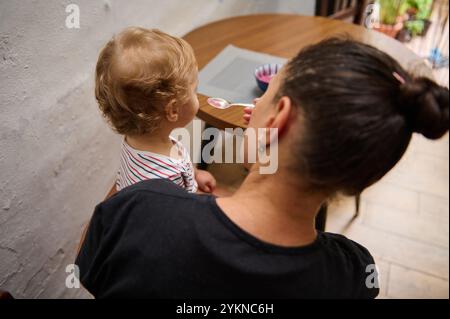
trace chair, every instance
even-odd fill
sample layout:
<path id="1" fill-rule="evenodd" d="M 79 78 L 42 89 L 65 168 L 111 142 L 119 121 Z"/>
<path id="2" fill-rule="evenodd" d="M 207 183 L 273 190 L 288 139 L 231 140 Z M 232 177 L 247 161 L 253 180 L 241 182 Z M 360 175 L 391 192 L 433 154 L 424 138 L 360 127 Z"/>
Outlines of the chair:
<path id="1" fill-rule="evenodd" d="M 2 300 L 15 299 L 9 292 L 2 290 L 0 290 L 0 299 Z"/>
<path id="2" fill-rule="evenodd" d="M 367 0 L 316 0 L 316 16 L 320 16 L 327 17 L 334 19 L 344 20 L 356 24 L 362 24 L 363 20 L 364 11 L 368 2 Z"/>

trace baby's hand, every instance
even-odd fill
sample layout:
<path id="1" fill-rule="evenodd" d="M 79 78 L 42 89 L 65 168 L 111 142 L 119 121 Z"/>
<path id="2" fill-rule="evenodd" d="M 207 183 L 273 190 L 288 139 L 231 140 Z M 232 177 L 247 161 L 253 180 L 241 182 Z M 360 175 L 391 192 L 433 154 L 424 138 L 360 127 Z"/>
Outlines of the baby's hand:
<path id="1" fill-rule="evenodd" d="M 248 108 L 244 108 L 244 114 L 243 116 L 245 124 L 248 124 L 250 120 L 253 109 L 254 108 L 249 107 Z M 253 103 L 256 107 L 256 104 L 260 99 L 261 98 L 255 98 L 253 101 Z"/>
<path id="2" fill-rule="evenodd" d="M 212 174 L 207 171 L 198 169 L 196 171 L 195 177 L 198 184 L 198 187 L 199 191 L 206 193 L 212 193 L 214 190 L 216 186 L 216 181 Z"/>
<path id="3" fill-rule="evenodd" d="M 248 107 L 250 108 L 244 108 L 244 114 L 243 116 L 245 124 L 248 124 L 250 120 L 253 109 L 253 108 Z"/>

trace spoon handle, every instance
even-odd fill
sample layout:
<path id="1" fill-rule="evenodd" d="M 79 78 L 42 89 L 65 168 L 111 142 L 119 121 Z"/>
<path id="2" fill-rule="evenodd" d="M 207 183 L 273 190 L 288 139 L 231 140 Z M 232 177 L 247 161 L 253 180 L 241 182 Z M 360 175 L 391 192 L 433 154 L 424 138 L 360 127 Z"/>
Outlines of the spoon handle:
<path id="1" fill-rule="evenodd" d="M 229 105 L 230 107 L 233 106 L 242 106 L 248 108 L 246 107 L 253 108 L 256 106 L 254 104 L 242 103 L 234 103 Z"/>

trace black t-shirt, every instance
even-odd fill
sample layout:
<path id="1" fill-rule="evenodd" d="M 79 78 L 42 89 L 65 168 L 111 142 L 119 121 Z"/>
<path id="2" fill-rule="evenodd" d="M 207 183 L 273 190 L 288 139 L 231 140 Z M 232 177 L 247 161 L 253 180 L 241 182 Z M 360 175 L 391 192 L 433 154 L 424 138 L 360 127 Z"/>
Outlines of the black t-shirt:
<path id="1" fill-rule="evenodd" d="M 305 247 L 282 247 L 264 242 L 251 235 L 232 222 L 217 205 L 213 196 L 191 194 L 169 181 L 155 179 L 138 183 L 123 190 L 96 207 L 76 263 L 79 267 L 81 283 L 97 298 L 114 297 L 137 298 L 375 298 L 380 289 L 366 287 L 366 278 L 372 273 L 365 268 L 374 264 L 373 258 L 365 248 L 341 235 L 319 232 L 316 241 Z"/>

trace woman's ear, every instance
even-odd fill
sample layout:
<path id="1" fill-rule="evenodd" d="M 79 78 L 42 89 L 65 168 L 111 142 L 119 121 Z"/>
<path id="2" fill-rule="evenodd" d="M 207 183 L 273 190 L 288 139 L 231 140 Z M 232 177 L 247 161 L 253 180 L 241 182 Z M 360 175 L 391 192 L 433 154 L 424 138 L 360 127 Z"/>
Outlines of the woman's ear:
<path id="1" fill-rule="evenodd" d="M 166 119 L 170 122 L 174 122 L 178 121 L 179 115 L 179 106 L 176 100 L 174 99 L 172 99 L 165 107 L 165 111 Z"/>
<path id="2" fill-rule="evenodd" d="M 277 102 L 274 110 L 272 115 L 271 115 L 266 123 L 265 140 L 265 144 L 268 145 L 270 144 L 273 138 L 273 134 L 275 134 L 279 137 L 288 129 L 289 121 L 292 111 L 292 103 L 290 98 L 286 96 L 282 96 Z"/>
<path id="3" fill-rule="evenodd" d="M 278 134 L 281 134 L 287 128 L 292 111 L 292 103 L 290 98 L 286 96 L 282 96 L 278 101 L 274 110 L 274 114 L 271 118 L 268 128 L 278 128 Z"/>

